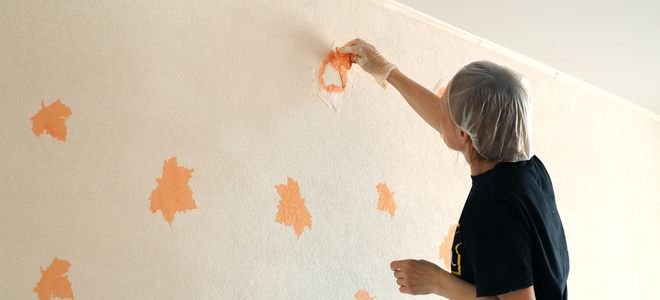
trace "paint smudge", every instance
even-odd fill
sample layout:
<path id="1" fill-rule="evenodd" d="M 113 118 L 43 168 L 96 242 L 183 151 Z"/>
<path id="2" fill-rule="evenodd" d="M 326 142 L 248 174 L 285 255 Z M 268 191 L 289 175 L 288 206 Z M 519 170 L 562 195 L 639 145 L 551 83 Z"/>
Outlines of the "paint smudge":
<path id="1" fill-rule="evenodd" d="M 444 239 L 439 248 L 439 257 L 444 261 L 445 270 L 451 271 L 452 251 L 452 246 L 454 239 L 454 237 L 458 224 L 455 224 L 450 226 Z"/>
<path id="2" fill-rule="evenodd" d="M 377 209 L 383 211 L 389 212 L 389 214 L 393 217 L 395 213 L 397 206 L 393 196 L 394 193 L 389 190 L 388 186 L 384 183 L 379 183 L 376 187 L 378 194 L 379 192 L 379 197 L 377 205 Z"/>
<path id="3" fill-rule="evenodd" d="M 346 87 L 348 78 L 348 71 L 351 67 L 352 63 L 351 58 L 351 54 L 345 53 L 340 52 L 338 46 L 335 50 L 331 50 L 323 61 L 319 69 L 317 76 L 318 81 L 321 88 L 325 91 L 329 93 L 340 93 L 344 91 Z M 324 79 L 325 69 L 329 65 L 338 72 L 341 82 L 341 86 L 332 83 L 327 85 Z"/>
<path id="4" fill-rule="evenodd" d="M 41 276 L 40 280 L 37 284 L 33 291 L 38 295 L 39 300 L 48 300 L 53 297 L 57 297 L 63 299 L 74 299 L 72 288 L 67 275 L 65 275 L 69 270 L 71 264 L 67 261 L 62 259 L 54 258 L 51 264 L 44 270 L 40 266 Z"/>
<path id="5" fill-rule="evenodd" d="M 298 183 L 288 176 L 287 184 L 281 184 L 274 186 L 281 199 L 278 205 L 278 211 L 275 218 L 276 222 L 289 226 L 293 226 L 295 234 L 299 238 L 306 226 L 310 231 L 311 229 L 312 223 L 310 214 L 304 203 L 305 201 L 301 196 Z"/>
<path id="6" fill-rule="evenodd" d="M 47 106 L 45 106 L 42 99 L 41 108 L 30 120 L 32 121 L 32 130 L 35 135 L 38 136 L 44 133 L 51 135 L 55 139 L 65 142 L 67 133 L 67 128 L 65 123 L 66 119 L 72 115 L 72 112 L 70 108 L 64 104 L 59 99 Z"/>
<path id="7" fill-rule="evenodd" d="M 374 298 L 375 297 L 371 297 L 367 291 L 361 290 L 359 290 L 354 294 L 355 300 L 373 300 Z"/>
<path id="8" fill-rule="evenodd" d="M 172 157 L 164 162 L 162 177 L 156 179 L 158 186 L 152 192 L 150 197 L 152 214 L 160 210 L 165 220 L 171 225 L 176 212 L 183 212 L 197 208 L 194 200 L 192 197 L 192 192 L 188 184 L 191 174 L 193 170 L 183 167 L 178 167 L 176 157 Z"/>

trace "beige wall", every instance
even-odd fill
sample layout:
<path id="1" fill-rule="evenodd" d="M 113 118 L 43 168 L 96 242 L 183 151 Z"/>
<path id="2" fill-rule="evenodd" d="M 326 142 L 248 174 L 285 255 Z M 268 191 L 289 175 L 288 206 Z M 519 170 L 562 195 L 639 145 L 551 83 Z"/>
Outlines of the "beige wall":
<path id="1" fill-rule="evenodd" d="M 626 106 L 606 95 L 596 93 L 568 77 L 558 76 L 449 32 L 370 1 L 334 1 L 141 1 L 137 4 L 130 1 L 4 1 L 0 13 L 0 154 L 0 270 L 0 299 L 30 299 L 44 269 L 56 257 L 68 260 L 72 267 L 67 273 L 77 299 L 352 299 L 357 290 L 365 290 L 378 299 L 401 299 L 387 264 L 395 258 L 423 258 L 441 264 L 437 250 L 449 226 L 456 222 L 471 183 L 464 159 L 444 147 L 437 134 L 416 115 L 394 89 L 382 90 L 360 69 L 352 70 L 351 94 L 338 114 L 333 112 L 314 95 L 314 73 L 332 42 L 342 43 L 358 35 L 376 45 L 405 72 L 429 88 L 440 78 L 447 80 L 465 63 L 485 59 L 509 66 L 529 77 L 534 89 L 535 149 L 551 174 L 568 239 L 571 259 L 569 290 L 572 299 L 652 299 L 660 265 L 660 175 L 660 118 Z M 171 227 L 148 207 L 165 159 L 174 156 L 182 166 L 194 169 L 189 184 L 198 209 L 176 215 Z M 291 228 L 275 222 L 279 198 L 274 185 L 286 183 L 287 175 L 297 180 L 314 225 L 297 239 Z M 41 99 L 48 104 L 58 98 L 72 109 L 66 142 L 32 134 L 30 118 L 39 110 Z M 387 182 L 398 204 L 395 216 L 376 210 L 376 183 Z"/>

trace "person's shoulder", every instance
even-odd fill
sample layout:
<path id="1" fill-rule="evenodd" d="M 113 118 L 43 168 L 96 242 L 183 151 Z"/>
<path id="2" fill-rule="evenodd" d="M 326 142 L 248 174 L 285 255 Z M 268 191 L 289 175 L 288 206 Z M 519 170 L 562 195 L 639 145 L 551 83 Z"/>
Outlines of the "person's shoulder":
<path id="1" fill-rule="evenodd" d="M 477 187 L 472 192 L 472 197 L 479 199 L 487 199 L 489 203 L 509 202 L 513 199 L 519 198 L 529 191 L 530 187 L 538 185 L 538 182 L 548 176 L 541 160 L 536 155 L 528 160 L 516 162 L 507 162 L 497 166 L 488 177 L 480 180 Z"/>
<path id="2" fill-rule="evenodd" d="M 545 166 L 545 165 L 541 159 L 536 155 L 534 155 L 529 159 L 529 163 L 534 167 L 545 173 L 547 173 Z"/>
<path id="3" fill-rule="evenodd" d="M 503 178 L 492 178 L 494 179 L 483 183 L 479 188 L 470 195 L 470 207 L 473 212 L 482 215 L 509 209 L 517 203 L 518 194 L 517 189 L 514 185 L 513 181 Z"/>
<path id="4" fill-rule="evenodd" d="M 544 164 L 540 157 L 537 155 L 533 155 L 528 161 L 528 162 L 531 166 L 545 168 Z"/>
<path id="5" fill-rule="evenodd" d="M 486 227 L 501 227 L 503 223 L 507 223 L 516 220 L 524 220 L 524 210 L 522 209 L 520 196 L 507 186 L 501 185 L 493 185 L 486 189 L 482 190 L 471 197 L 465 207 L 462 216 L 464 220 L 461 226 L 465 225 L 465 230 L 475 231 L 484 231 Z"/>
<path id="6" fill-rule="evenodd" d="M 541 159 L 535 155 L 528 160 L 514 163 L 504 171 L 498 179 L 498 184 L 507 186 L 508 190 L 512 188 L 515 191 L 520 191 L 521 186 L 527 186 L 531 184 L 537 183 L 540 181 L 548 179 L 549 176 Z"/>
<path id="7" fill-rule="evenodd" d="M 552 185 L 551 181 L 550 176 L 543 162 L 538 156 L 534 155 L 527 163 L 527 164 L 521 171 L 516 178 L 517 184 L 520 187 L 517 189 L 529 192 L 536 192 L 536 189 L 544 189 L 544 188 Z"/>

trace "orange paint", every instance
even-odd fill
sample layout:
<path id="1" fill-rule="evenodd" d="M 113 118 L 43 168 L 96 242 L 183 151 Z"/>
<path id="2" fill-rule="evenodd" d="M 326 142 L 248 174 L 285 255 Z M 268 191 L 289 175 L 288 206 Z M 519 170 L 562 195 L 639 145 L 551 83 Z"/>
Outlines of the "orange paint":
<path id="1" fill-rule="evenodd" d="M 295 234 L 299 238 L 303 231 L 304 227 L 307 227 L 311 230 L 312 223 L 310 214 L 304 203 L 305 200 L 301 197 L 298 183 L 288 176 L 287 184 L 281 184 L 276 186 L 276 189 L 281 199 L 278 205 L 278 211 L 275 218 L 276 222 L 289 226 L 293 226 Z"/>
<path id="2" fill-rule="evenodd" d="M 72 288 L 67 275 L 65 275 L 69 270 L 71 264 L 68 261 L 55 258 L 45 271 L 40 266 L 41 273 L 41 277 L 33 291 L 37 293 L 39 300 L 48 300 L 53 297 L 57 297 L 63 299 L 74 299 Z"/>
<path id="3" fill-rule="evenodd" d="M 359 290 L 354 294 L 355 300 L 373 300 L 374 298 L 370 296 L 368 292 L 363 290 Z"/>
<path id="4" fill-rule="evenodd" d="M 379 194 L 379 197 L 377 205 L 377 210 L 385 211 L 389 212 L 392 217 L 394 216 L 397 206 L 395 201 L 393 197 L 393 192 L 390 192 L 388 186 L 384 183 L 379 183 L 376 187 Z"/>
<path id="5" fill-rule="evenodd" d="M 151 202 L 151 209 L 153 213 L 160 210 L 165 220 L 171 225 L 176 212 L 183 212 L 197 208 L 195 202 L 192 197 L 192 191 L 188 185 L 188 181 L 191 177 L 192 170 L 184 167 L 179 167 L 175 156 L 165 161 L 163 168 L 163 173 L 161 178 L 157 178 L 158 186 L 151 194 L 150 198 Z"/>
<path id="6" fill-rule="evenodd" d="M 329 93 L 339 93 L 344 91 L 346 87 L 348 76 L 348 71 L 351 67 L 352 63 L 351 54 L 345 53 L 340 52 L 338 47 L 334 51 L 330 51 L 327 55 L 325 59 L 322 63 L 317 76 L 320 85 L 322 89 Z M 336 70 L 339 74 L 341 81 L 341 86 L 336 85 L 332 84 L 327 85 L 323 77 L 327 65 L 329 65 Z"/>
<path id="7" fill-rule="evenodd" d="M 59 100 L 56 101 L 45 107 L 43 100 L 41 103 L 41 109 L 30 119 L 32 122 L 32 131 L 37 137 L 45 132 L 56 139 L 64 142 L 66 140 L 67 130 L 65 122 L 66 120 L 72 113 L 71 109 L 65 105 Z"/>
<path id="8" fill-rule="evenodd" d="M 451 225 L 447 233 L 444 238 L 444 239 L 439 248 L 439 258 L 443 259 L 446 270 L 451 270 L 452 250 L 452 246 L 454 238 L 455 233 L 458 225 L 454 224 L 455 225 Z"/>

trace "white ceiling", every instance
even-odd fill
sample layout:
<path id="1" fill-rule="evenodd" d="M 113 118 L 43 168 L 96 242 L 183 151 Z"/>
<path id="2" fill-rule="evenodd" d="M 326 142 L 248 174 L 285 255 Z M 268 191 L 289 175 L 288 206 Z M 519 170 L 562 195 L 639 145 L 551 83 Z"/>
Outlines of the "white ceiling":
<path id="1" fill-rule="evenodd" d="M 660 115 L 660 0 L 634 0 L 622 1 L 602 0 L 598 1 L 590 0 L 519 1 L 513 0 L 487 1 L 463 0 L 456 1 L 438 0 L 395 0 L 398 2 L 540 62 L 643 107 Z"/>

